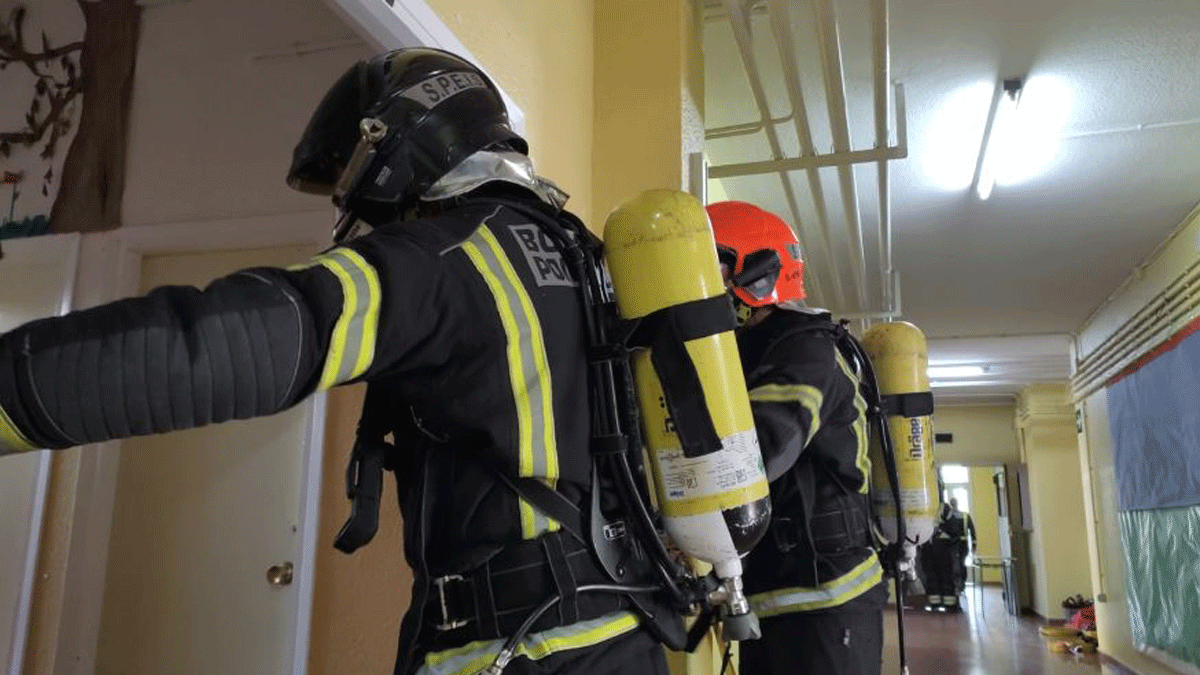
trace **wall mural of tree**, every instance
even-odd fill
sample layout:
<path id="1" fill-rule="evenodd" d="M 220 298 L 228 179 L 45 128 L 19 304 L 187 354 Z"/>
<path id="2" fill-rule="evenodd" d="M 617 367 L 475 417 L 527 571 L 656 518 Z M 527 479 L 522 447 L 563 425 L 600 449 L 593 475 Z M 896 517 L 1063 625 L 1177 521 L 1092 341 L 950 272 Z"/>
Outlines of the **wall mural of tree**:
<path id="1" fill-rule="evenodd" d="M 0 163 L 7 208 L 0 215 L 0 238 L 56 232 L 89 232 L 118 228 L 124 184 L 127 130 L 141 12 L 134 0 L 35 0 L 36 18 L 24 3 L 9 7 L 0 24 Z M 69 141 L 65 158 L 61 151 Z"/>

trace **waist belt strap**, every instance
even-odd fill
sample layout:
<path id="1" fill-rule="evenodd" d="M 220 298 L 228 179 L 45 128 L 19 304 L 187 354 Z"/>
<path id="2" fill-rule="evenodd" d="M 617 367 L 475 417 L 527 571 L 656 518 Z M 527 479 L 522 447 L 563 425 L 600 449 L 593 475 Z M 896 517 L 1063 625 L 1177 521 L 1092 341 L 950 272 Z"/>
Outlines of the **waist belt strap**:
<path id="1" fill-rule="evenodd" d="M 809 536 L 813 550 L 821 554 L 837 554 L 848 550 L 870 546 L 870 529 L 864 512 L 857 508 L 846 508 L 812 515 L 809 520 L 807 533 L 796 517 L 776 516 L 772 524 L 772 534 L 779 549 L 783 552 L 787 552 L 795 548 Z"/>
<path id="2" fill-rule="evenodd" d="M 424 607 L 425 627 L 422 642 L 432 650 L 446 649 L 477 640 L 497 639 L 511 635 L 537 606 L 555 595 L 563 595 L 560 612 L 548 612 L 532 626 L 531 633 L 594 618 L 631 605 L 622 596 L 606 593 L 576 594 L 579 586 L 605 582 L 606 578 L 592 558 L 587 548 L 561 532 L 554 532 L 507 547 L 479 568 L 432 579 L 433 590 Z"/>

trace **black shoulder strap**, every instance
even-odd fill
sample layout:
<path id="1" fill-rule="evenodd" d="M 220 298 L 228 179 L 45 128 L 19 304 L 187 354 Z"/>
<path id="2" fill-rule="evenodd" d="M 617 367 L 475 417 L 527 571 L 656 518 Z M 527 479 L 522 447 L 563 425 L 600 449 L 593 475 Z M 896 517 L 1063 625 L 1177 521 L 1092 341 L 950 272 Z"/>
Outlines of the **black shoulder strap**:
<path id="1" fill-rule="evenodd" d="M 589 540 L 584 534 L 582 510 L 560 493 L 539 480 L 528 477 L 512 477 L 496 469 L 496 475 L 516 494 L 548 517 L 561 524 L 564 529 L 581 543 L 586 545 Z"/>
<path id="2" fill-rule="evenodd" d="M 688 341 L 736 329 L 736 320 L 730 297 L 723 293 L 718 296 L 690 302 L 656 311 L 640 320 L 628 343 L 631 347 L 650 347 L 652 363 L 662 383 L 666 404 L 686 457 L 696 457 L 722 450 L 722 444 L 711 417 L 698 372 L 685 346 Z"/>
<path id="3" fill-rule="evenodd" d="M 368 383 L 364 403 L 346 476 L 347 495 L 351 502 L 351 514 L 344 524 L 335 541 L 335 547 L 345 553 L 352 553 L 372 540 L 378 529 L 379 511 L 382 494 L 382 476 L 385 469 L 391 470 L 390 460 L 395 448 L 384 440 L 388 432 L 389 409 L 387 392 L 379 383 Z"/>

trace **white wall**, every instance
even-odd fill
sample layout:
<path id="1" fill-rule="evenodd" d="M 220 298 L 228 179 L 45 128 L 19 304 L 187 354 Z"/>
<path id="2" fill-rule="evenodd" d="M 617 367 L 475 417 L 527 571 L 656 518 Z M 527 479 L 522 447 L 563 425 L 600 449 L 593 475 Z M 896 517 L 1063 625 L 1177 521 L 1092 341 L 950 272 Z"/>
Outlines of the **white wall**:
<path id="1" fill-rule="evenodd" d="M 288 188 L 284 181 L 294 147 L 314 108 L 330 85 L 356 60 L 369 57 L 373 51 L 320 0 L 189 0 L 185 2 L 152 3 L 144 11 L 131 114 L 129 160 L 122 219 L 129 225 L 187 222 L 332 209 L 328 198 L 303 195 Z"/>

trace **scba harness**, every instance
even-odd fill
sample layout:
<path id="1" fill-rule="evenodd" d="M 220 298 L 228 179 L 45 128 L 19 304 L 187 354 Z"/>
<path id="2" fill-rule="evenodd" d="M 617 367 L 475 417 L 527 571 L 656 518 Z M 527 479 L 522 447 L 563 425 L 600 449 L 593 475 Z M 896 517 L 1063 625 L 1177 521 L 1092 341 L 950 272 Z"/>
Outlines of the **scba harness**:
<path id="1" fill-rule="evenodd" d="M 865 546 L 874 549 L 884 570 L 894 577 L 897 597 L 904 598 L 905 565 L 903 544 L 907 537 L 902 508 L 896 508 L 897 535 L 894 541 L 887 540 L 877 526 L 880 518 L 873 506 L 876 500 L 858 498 L 826 469 L 816 466 L 814 462 L 801 460 L 793 468 L 793 488 L 800 512 L 777 514 L 771 528 L 771 543 L 783 554 L 805 544 L 814 552 L 813 582 L 817 580 L 816 559 L 818 555 L 834 555 Z M 932 414 L 933 396 L 929 392 L 888 396 L 881 395 L 872 364 L 863 347 L 847 328 L 848 321 L 814 320 L 806 325 L 793 328 L 775 337 L 776 342 L 801 334 L 824 334 L 832 337 L 836 349 L 858 375 L 858 388 L 865 402 L 867 419 L 877 438 L 889 486 L 890 498 L 897 505 L 901 503 L 898 470 L 887 419 L 891 414 L 912 417 Z M 814 513 L 814 504 L 818 488 L 816 471 L 824 471 L 836 494 L 825 496 L 836 505 L 820 513 Z M 901 672 L 907 672 L 904 638 L 903 603 L 897 602 Z M 863 477 L 871 485 L 870 476 Z"/>
<path id="2" fill-rule="evenodd" d="M 593 619 L 620 609 L 634 609 L 651 632 L 670 649 L 693 651 L 728 598 L 713 576 L 698 578 L 678 553 L 668 549 L 644 479 L 640 418 L 630 360 L 631 349 L 651 346 L 654 366 L 664 384 L 665 398 L 685 453 L 713 451 L 721 447 L 694 365 L 686 356 L 684 342 L 732 329 L 736 322 L 727 296 L 667 308 L 634 322 L 620 320 L 601 256 L 601 244 L 578 219 L 565 212 L 549 213 L 521 202 L 489 197 L 476 199 L 512 209 L 531 219 L 559 250 L 581 296 L 588 340 L 591 423 L 591 483 L 583 508 L 535 477 L 515 477 L 497 467 L 488 467 L 496 481 L 562 527 L 535 539 L 509 543 L 480 565 L 433 578 L 424 568 L 424 541 L 408 542 L 418 559 L 413 605 L 420 617 L 404 626 L 398 672 L 406 672 L 419 647 L 448 648 L 479 640 L 506 639 L 486 673 L 501 673 L 528 633 Z M 377 530 L 383 471 L 420 477 L 400 490 L 430 490 L 430 462 L 419 453 L 398 451 L 397 445 L 427 432 L 389 397 L 386 383 L 369 383 L 346 478 L 351 513 L 334 546 L 349 554 L 371 541 Z M 418 537 L 431 516 L 418 495 Z M 701 613 L 690 634 L 684 632 L 683 615 Z M 385 439 L 391 432 L 396 446 Z"/>

